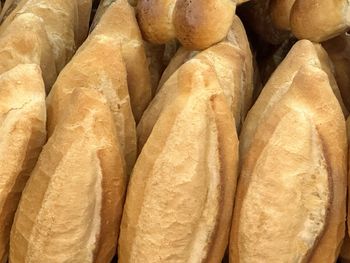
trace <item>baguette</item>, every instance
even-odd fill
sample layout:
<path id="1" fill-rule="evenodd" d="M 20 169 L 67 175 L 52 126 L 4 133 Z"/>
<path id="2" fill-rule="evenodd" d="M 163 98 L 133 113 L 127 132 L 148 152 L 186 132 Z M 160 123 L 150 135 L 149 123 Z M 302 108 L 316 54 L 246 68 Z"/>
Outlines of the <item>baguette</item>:
<path id="1" fill-rule="evenodd" d="M 96 35 L 90 37 L 77 52 L 73 58 L 61 72 L 47 100 L 48 114 L 48 133 L 50 137 L 53 134 L 56 126 L 64 116 L 63 113 L 71 95 L 76 88 L 83 87 L 94 89 L 100 92 L 105 96 L 112 113 L 122 152 L 126 161 L 128 174 L 130 173 L 135 162 L 137 149 L 136 144 L 136 127 L 131 108 L 128 91 L 126 69 L 122 58 L 120 44 L 113 38 L 102 35 Z"/>
<path id="2" fill-rule="evenodd" d="M 268 82 L 266 84 L 264 90 L 259 97 L 260 103 L 255 105 L 250 111 L 249 116 L 247 116 L 247 123 L 242 130 L 241 135 L 244 140 L 240 142 L 240 154 L 244 159 L 244 156 L 252 144 L 251 140 L 261 121 L 261 116 L 265 115 L 269 115 L 269 113 L 272 108 L 272 104 L 269 104 L 269 101 L 273 101 L 281 97 L 288 89 L 295 75 L 300 69 L 302 67 L 306 65 L 313 65 L 322 69 L 322 71 L 326 72 L 331 86 L 334 93 L 338 99 L 340 104 L 343 105 L 341 97 L 334 78 L 329 59 L 324 49 L 319 44 L 315 44 L 307 40 L 299 40 L 292 48 L 286 57 L 272 75 Z M 342 106 L 343 112 L 347 114 L 346 106 Z"/>
<path id="3" fill-rule="evenodd" d="M 57 126 L 44 148 L 25 188 L 15 218 L 11 232 L 10 251 L 10 262 L 16 263 L 20 262 L 53 263 L 70 262 L 103 263 L 110 262 L 115 253 L 119 229 L 119 223 L 122 211 L 126 182 L 123 159 L 119 146 L 112 115 L 105 99 L 97 90 L 79 88 L 74 90 L 61 122 Z"/>
<path id="4" fill-rule="evenodd" d="M 13 220 L 21 194 L 31 171 L 35 164 L 46 138 L 46 121 L 45 98 L 45 90 L 39 66 L 31 64 L 21 64 L 6 72 L 0 75 L 0 150 L 0 263 L 6 263 L 9 249 L 10 232 Z"/>
<path id="5" fill-rule="evenodd" d="M 128 4 L 127 0 L 119 0 L 121 1 L 112 2 L 102 16 L 100 21 L 90 34 L 95 35 L 102 34 L 109 37 L 114 38 L 116 42 L 120 43 L 124 62 L 126 66 L 128 85 L 132 108 L 136 122 L 138 122 L 151 99 L 152 95 L 151 79 L 144 47 L 143 41 L 138 27 L 133 8 Z"/>
<path id="6" fill-rule="evenodd" d="M 143 146 L 146 142 L 161 112 L 177 95 L 177 81 L 182 64 L 189 59 L 198 59 L 210 64 L 215 71 L 221 87 L 224 91 L 232 113 L 235 119 L 238 131 L 252 102 L 253 84 L 253 74 L 252 57 L 243 26 L 237 17 L 236 17 L 226 41 L 221 42 L 199 53 L 198 52 L 190 51 L 180 48 L 164 72 L 159 85 L 160 88 L 157 94 L 147 109 L 137 127 L 138 141 L 138 151 L 140 152 Z"/>
<path id="7" fill-rule="evenodd" d="M 137 11 L 140 27 L 146 40 L 156 44 L 164 44 L 173 39 L 177 38 L 185 48 L 195 50 L 201 50 L 209 47 L 225 38 L 231 25 L 236 6 L 236 0 L 217 0 L 213 1 L 195 0 L 168 0 L 164 1 L 156 0 L 138 0 Z"/>
<path id="8" fill-rule="evenodd" d="M 238 155 L 238 142 L 232 115 L 211 65 L 195 58 L 184 65 L 179 73 L 177 87 L 180 93 L 162 113 L 153 130 L 151 135 L 138 159 L 132 174 L 128 190 L 121 227 L 118 252 L 118 259 L 120 263 L 131 262 L 220 262 L 224 254 L 227 244 L 237 175 Z"/>
<path id="9" fill-rule="evenodd" d="M 0 38 L 0 74 L 22 63 L 34 63 L 40 66 L 42 70 L 42 76 L 45 83 L 46 90 L 48 93 L 57 76 L 57 71 L 50 43 L 46 33 L 45 26 L 40 17 L 30 13 L 24 13 L 16 16 L 13 21 L 2 34 Z"/>
<path id="10" fill-rule="evenodd" d="M 335 262 L 340 250 L 345 228 L 345 213 L 347 140 L 344 117 L 331 85 L 329 78 L 309 48 L 319 49 L 321 48 L 305 40 L 297 43 L 273 75 L 248 115 L 240 137 L 241 146 L 240 150 L 241 172 L 237 190 L 230 243 L 230 262 L 308 262 L 312 263 Z"/>
<path id="11" fill-rule="evenodd" d="M 199 60 L 210 65 L 216 73 L 220 85 L 226 96 L 228 104 L 235 119 L 237 129 L 239 129 L 244 117 L 244 109 L 247 109 L 251 102 L 252 93 L 252 89 L 245 90 L 246 86 L 244 86 L 246 79 L 242 73 L 244 65 L 244 57 L 241 51 L 233 45 L 228 42 L 222 42 L 200 53 L 195 57 L 193 59 Z M 161 113 L 178 94 L 177 83 L 182 71 L 180 67 L 168 80 L 159 91 L 145 112 L 140 122 L 137 127 L 138 147 L 138 151 L 141 151 Z M 192 59 L 187 62 L 188 64 Z M 250 94 L 249 96 L 244 94 Z"/>
<path id="12" fill-rule="evenodd" d="M 328 53 L 328 54 L 334 65 L 335 73 L 335 77 L 342 97 L 345 105 L 348 110 L 350 110 L 350 54 L 349 56 L 350 50 L 350 38 L 347 34 L 343 34 L 335 38 L 322 43 L 322 45 Z"/>
<path id="13" fill-rule="evenodd" d="M 79 33 L 79 21 L 78 6 L 76 0 L 21 0 L 16 7 L 1 25 L 0 30 L 0 35 L 11 24 L 13 20 L 18 14 L 29 13 L 36 15 L 43 20 L 55 59 L 57 72 L 59 72 L 70 59 L 76 50 L 77 44 L 75 40 L 80 38 Z"/>

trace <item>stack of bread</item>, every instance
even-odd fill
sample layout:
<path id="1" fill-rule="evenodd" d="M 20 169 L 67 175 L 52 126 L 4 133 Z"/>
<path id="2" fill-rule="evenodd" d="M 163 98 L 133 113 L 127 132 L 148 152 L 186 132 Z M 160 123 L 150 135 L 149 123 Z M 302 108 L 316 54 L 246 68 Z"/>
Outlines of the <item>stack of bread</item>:
<path id="1" fill-rule="evenodd" d="M 112 0 L 0 0 L 0 263 L 107 263 L 111 262 L 208 263 L 319 263 L 350 262 L 349 221 L 347 227 L 348 149 L 350 122 L 350 74 L 348 22 L 349 2 L 344 0 Z"/>

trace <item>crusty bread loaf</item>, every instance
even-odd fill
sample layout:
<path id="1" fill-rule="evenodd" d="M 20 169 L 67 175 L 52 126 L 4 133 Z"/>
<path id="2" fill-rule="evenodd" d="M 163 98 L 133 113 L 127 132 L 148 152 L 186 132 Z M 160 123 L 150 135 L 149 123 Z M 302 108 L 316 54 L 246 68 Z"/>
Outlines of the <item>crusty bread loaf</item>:
<path id="1" fill-rule="evenodd" d="M 315 42 L 319 42 L 327 40 L 341 33 L 346 31 L 350 22 L 349 19 L 349 11 L 350 5 L 347 0 L 330 0 L 326 1 L 322 0 L 295 0 L 290 16 L 290 19 L 292 31 L 295 36 L 300 39 L 308 39 Z"/>
<path id="2" fill-rule="evenodd" d="M 321 69 L 326 72 L 333 91 L 337 97 L 341 105 L 343 103 L 329 63 L 330 62 L 324 49 L 318 44 L 314 44 L 307 40 L 301 40 L 294 45 L 286 57 L 271 76 L 259 98 L 260 102 L 254 105 L 247 117 L 247 122 L 242 130 L 241 135 L 244 140 L 240 142 L 240 152 L 242 159 L 252 144 L 253 135 L 260 124 L 261 116 L 268 115 L 272 107 L 268 102 L 272 100 L 275 100 L 283 95 L 288 89 L 295 75 L 300 69 L 302 67 L 306 65 L 312 65 Z M 343 113 L 347 113 L 346 109 L 343 105 Z"/>
<path id="3" fill-rule="evenodd" d="M 180 48 L 172 61 L 164 73 L 160 82 L 163 85 L 145 112 L 137 127 L 138 139 L 138 151 L 140 152 L 143 146 L 151 133 L 153 127 L 162 111 L 178 94 L 177 84 L 178 78 L 181 74 L 181 64 L 190 58 L 197 59 L 209 64 L 215 70 L 219 83 L 225 94 L 230 108 L 236 122 L 236 126 L 238 131 L 252 102 L 253 85 L 252 80 L 252 56 L 249 48 L 249 44 L 245 45 L 244 34 L 237 29 L 242 25 L 238 23 L 233 25 L 227 41 L 221 42 L 197 54 L 197 52 L 191 52 L 184 49 Z"/>
<path id="4" fill-rule="evenodd" d="M 2 24 L 0 28 L 0 34 L 11 24 L 13 20 L 18 14 L 31 13 L 41 18 L 43 21 L 54 56 L 57 70 L 60 71 L 73 55 L 77 46 L 76 40 L 80 39 L 81 41 L 83 33 L 80 34 L 80 28 L 86 30 L 86 25 L 79 26 L 79 20 L 88 22 L 87 18 L 79 17 L 77 0 L 20 0 L 17 6 L 6 19 Z M 80 1 L 80 6 L 82 5 L 82 1 Z"/>
<path id="5" fill-rule="evenodd" d="M 347 143 L 344 117 L 331 85 L 329 78 L 310 48 L 320 49 L 306 40 L 297 43 L 287 57 L 273 75 L 248 115 L 240 137 L 240 150 L 241 172 L 237 190 L 230 246 L 230 262 L 303 262 L 320 263 L 335 262 L 340 250 L 345 228 L 345 210 Z"/>
<path id="6" fill-rule="evenodd" d="M 350 36 L 346 34 L 342 34 L 342 35 L 333 39 L 327 41 L 322 44 L 326 50 L 328 54 L 334 65 L 335 73 L 335 77 L 341 94 L 343 99 L 344 103 L 348 110 L 350 110 Z"/>
<path id="7" fill-rule="evenodd" d="M 236 0 L 217 0 L 213 1 L 195 0 L 168 0 L 164 1 L 156 0 L 139 0 L 137 7 L 138 18 L 141 29 L 146 40 L 156 44 L 163 44 L 175 38 L 177 38 L 186 49 L 199 50 L 204 49 L 224 39 L 231 25 L 236 6 Z"/>
<path id="8" fill-rule="evenodd" d="M 201 53 L 193 59 L 197 59 L 209 64 L 217 73 L 217 77 L 221 87 L 225 94 L 231 110 L 235 118 L 237 128 L 239 128 L 243 117 L 242 114 L 242 109 L 247 107 L 246 105 L 251 103 L 251 101 L 244 101 L 244 92 L 250 92 L 244 90 L 241 86 L 244 80 L 242 75 L 243 57 L 239 50 L 227 43 L 220 43 Z M 138 151 L 141 151 L 161 113 L 178 94 L 177 82 L 179 77 L 182 73 L 182 67 L 180 67 L 168 80 L 159 91 L 145 112 L 137 127 L 138 147 Z"/>
<path id="9" fill-rule="evenodd" d="M 46 120 L 45 97 L 45 91 L 40 69 L 37 65 L 31 64 L 21 64 L 6 72 L 0 75 L 0 178 L 0 263 L 6 263 L 9 248 L 10 232 L 15 212 L 22 192 L 30 173 L 36 162 L 42 147 L 46 139 Z"/>
<path id="10" fill-rule="evenodd" d="M 0 74 L 22 63 L 34 63 L 40 66 L 42 70 L 42 73 L 46 88 L 47 93 L 53 84 L 57 76 L 56 68 L 50 43 L 47 36 L 44 24 L 41 18 L 31 13 L 24 13 L 16 16 L 12 22 L 1 35 L 0 40 Z"/>
<path id="11" fill-rule="evenodd" d="M 270 6 L 271 18 L 273 23 L 276 28 L 283 30 L 290 30 L 290 16 L 291 10 L 296 0 L 271 0 L 270 2 Z"/>
<path id="12" fill-rule="evenodd" d="M 136 122 L 138 122 L 151 99 L 152 93 L 150 73 L 149 71 L 148 64 L 140 31 L 135 17 L 134 10 L 128 3 L 127 0 L 121 0 L 110 3 L 110 4 L 102 16 L 100 21 L 93 30 L 91 34 L 94 35 L 102 34 L 109 37 L 114 38 L 116 42 L 120 43 L 124 62 L 126 66 L 129 92 L 133 111 Z"/>
<path id="13" fill-rule="evenodd" d="M 227 244 L 236 182 L 238 161 L 237 150 L 238 143 L 232 115 L 214 71 L 210 65 L 198 59 L 193 59 L 184 65 L 178 77 L 177 87 L 179 94 L 162 113 L 153 130 L 151 135 L 138 159 L 132 175 L 128 190 L 121 227 L 118 252 L 118 261 L 122 263 L 131 262 L 220 262 L 224 254 Z"/>
<path id="14" fill-rule="evenodd" d="M 110 262 L 115 253 L 126 184 L 126 179 L 122 154 L 119 148 L 118 141 L 111 112 L 105 98 L 97 90 L 80 88 L 75 90 L 66 105 L 65 116 L 57 126 L 44 148 L 25 188 L 15 218 L 11 232 L 10 251 L 10 263 L 31 262 L 44 263 L 81 262 L 92 263 L 99 262 L 103 263 Z"/>
<path id="15" fill-rule="evenodd" d="M 127 172 L 130 173 L 135 162 L 137 149 L 136 144 L 136 127 L 131 108 L 128 90 L 126 69 L 122 57 L 120 44 L 113 38 L 102 35 L 96 35 L 90 37 L 77 52 L 77 53 L 61 72 L 47 100 L 48 110 L 48 129 L 49 137 L 54 131 L 56 126 L 64 116 L 62 115 L 69 100 L 72 93 L 76 88 L 83 87 L 97 90 L 105 96 L 112 113 L 122 152 L 125 158 L 127 166 Z"/>

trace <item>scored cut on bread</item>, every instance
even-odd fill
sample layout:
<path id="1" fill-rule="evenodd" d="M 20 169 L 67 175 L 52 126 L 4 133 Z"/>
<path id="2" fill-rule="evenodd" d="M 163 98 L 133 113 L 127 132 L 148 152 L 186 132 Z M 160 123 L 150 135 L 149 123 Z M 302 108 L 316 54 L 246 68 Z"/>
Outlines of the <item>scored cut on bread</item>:
<path id="1" fill-rule="evenodd" d="M 345 209 L 347 146 L 345 120 L 328 75 L 317 60 L 314 49 L 321 49 L 307 40 L 298 42 L 272 76 L 248 115 L 240 136 L 240 150 L 241 172 L 237 190 L 230 243 L 230 262 L 259 262 L 263 261 L 276 262 L 334 262 L 339 254 L 345 228 Z"/>
<path id="2" fill-rule="evenodd" d="M 90 34 L 93 35 L 97 35 L 102 34 L 109 37 L 114 38 L 116 42 L 120 43 L 124 62 L 126 66 L 129 93 L 131 101 L 132 108 L 136 122 L 138 122 L 151 99 L 152 95 L 151 79 L 148 64 L 147 58 L 145 53 L 143 41 L 141 35 L 135 16 L 133 7 L 130 6 L 127 0 L 121 0 L 110 3 L 107 9 L 101 17 L 99 22 Z"/>
<path id="3" fill-rule="evenodd" d="M 168 0 L 164 1 L 156 0 L 139 0 L 137 7 L 137 15 L 141 30 L 146 40 L 156 44 L 164 44 L 173 39 L 177 38 L 186 49 L 199 50 L 204 49 L 224 39 L 231 25 L 236 6 L 236 0 L 217 0 L 213 1 L 195 0 Z"/>
<path id="4" fill-rule="evenodd" d="M 180 73 L 182 65 L 188 60 L 197 59 L 209 64 L 215 70 L 219 83 L 225 94 L 230 108 L 235 120 L 238 131 L 252 102 L 253 84 L 253 75 L 252 56 L 242 24 L 237 17 L 236 17 L 226 40 L 219 43 L 201 52 L 190 51 L 180 48 L 166 69 L 161 79 L 158 92 L 146 110 L 137 128 L 138 138 L 138 151 L 140 152 L 143 146 L 146 142 L 151 132 L 153 127 L 162 111 L 176 97 L 178 92 L 177 85 L 178 77 Z"/>
<path id="5" fill-rule="evenodd" d="M 42 147 L 46 140 L 46 123 L 45 90 L 40 69 L 36 64 L 21 64 L 0 75 L 0 183 L 0 262 L 7 262 L 9 248 L 10 232 L 14 217 L 23 189 L 32 170 L 36 162 Z"/>
<path id="6" fill-rule="evenodd" d="M 84 43 L 73 58 L 61 72 L 52 90 L 47 99 L 48 115 L 48 133 L 50 137 L 53 133 L 57 125 L 64 116 L 63 113 L 71 95 L 76 88 L 83 87 L 97 90 L 105 96 L 113 116 L 118 138 L 127 166 L 127 172 L 130 173 L 135 162 L 137 149 L 136 144 L 136 127 L 134 118 L 132 112 L 128 90 L 126 69 L 122 57 L 120 44 L 113 38 L 101 34 L 92 36 Z"/>
<path id="7" fill-rule="evenodd" d="M 164 262 L 168 261 L 195 262 L 221 262 L 227 245 L 237 175 L 238 155 L 238 142 L 233 118 L 222 90 L 211 65 L 198 59 L 193 59 L 184 65 L 178 77 L 177 89 L 180 94 L 174 98 L 169 106 L 161 114 L 134 168 L 129 185 L 123 216 L 119 241 L 118 258 L 119 262 Z"/>
<path id="8" fill-rule="evenodd" d="M 245 125 L 241 132 L 242 138 L 246 138 L 240 143 L 240 154 L 243 158 L 249 148 L 252 144 L 253 135 L 260 124 L 261 117 L 265 114 L 269 114 L 269 112 L 272 108 L 269 103 L 269 101 L 275 100 L 281 97 L 286 92 L 295 75 L 300 70 L 301 66 L 310 65 L 316 66 L 326 72 L 333 91 L 342 107 L 344 114 L 348 114 L 343 102 L 332 71 L 330 61 L 324 49 L 319 44 L 315 44 L 307 40 L 299 40 L 292 48 L 285 58 L 277 68 L 266 84 L 264 88 L 265 91 L 260 94 L 259 99 L 262 103 L 256 103 L 250 111 L 247 117 Z"/>
<path id="9" fill-rule="evenodd" d="M 122 153 L 119 147 L 115 126 L 110 108 L 103 95 L 93 89 L 78 88 L 74 90 L 70 100 L 66 105 L 65 117 L 59 123 L 43 149 L 22 195 L 11 232 L 10 249 L 10 261 L 14 263 L 21 262 L 53 263 L 70 262 L 104 263 L 110 262 L 115 253 L 119 230 L 119 226 L 127 181 Z"/>

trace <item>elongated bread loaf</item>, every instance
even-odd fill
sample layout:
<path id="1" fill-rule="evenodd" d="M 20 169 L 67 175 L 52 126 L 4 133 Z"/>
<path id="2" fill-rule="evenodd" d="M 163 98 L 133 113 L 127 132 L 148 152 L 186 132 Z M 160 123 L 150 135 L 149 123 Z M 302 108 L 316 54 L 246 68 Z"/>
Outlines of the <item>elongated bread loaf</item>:
<path id="1" fill-rule="evenodd" d="M 17 263 L 23 262 L 52 263 L 70 262 L 103 263 L 110 262 L 115 252 L 118 236 L 126 183 L 126 177 L 124 169 L 123 157 L 119 147 L 112 114 L 104 97 L 97 90 L 80 88 L 74 90 L 70 100 L 66 105 L 65 116 L 57 126 L 40 155 L 39 160 L 30 177 L 22 196 L 15 218 L 11 232 L 10 253 L 10 262 Z"/>
<path id="2" fill-rule="evenodd" d="M 112 38 L 121 45 L 122 54 L 126 67 L 129 92 L 133 111 L 136 122 L 138 122 L 151 99 L 152 95 L 151 79 L 147 60 L 141 35 L 135 16 L 133 8 L 129 5 L 127 0 L 120 0 L 110 3 L 107 9 L 101 17 L 101 19 L 97 25 L 93 30 L 91 34 L 96 35 L 102 34 Z"/>
<path id="3" fill-rule="evenodd" d="M 236 16 L 227 40 L 219 43 L 201 52 L 191 52 L 184 49 L 180 48 L 164 73 L 160 82 L 161 88 L 145 112 L 137 128 L 138 138 L 138 148 L 139 153 L 146 142 L 162 110 L 176 97 L 178 92 L 177 83 L 181 68 L 181 64 L 188 59 L 197 59 L 209 64 L 215 70 L 219 83 L 225 94 L 230 108 L 235 120 L 238 131 L 252 102 L 253 85 L 252 81 L 253 75 L 252 56 L 243 27 L 238 18 Z"/>
<path id="4" fill-rule="evenodd" d="M 317 60 L 310 58 L 311 52 L 307 47 L 309 42 L 304 41 L 297 44 L 273 75 L 248 115 L 240 137 L 241 146 L 240 150 L 241 172 L 237 190 L 230 244 L 230 262 L 305 262 L 318 263 L 335 262 L 340 250 L 345 228 L 345 204 L 347 164 L 347 143 L 344 117 L 329 80 L 329 76 L 321 68 Z M 310 57 L 295 70 L 296 65 L 301 58 L 305 59 L 308 53 Z"/>
<path id="5" fill-rule="evenodd" d="M 82 17 L 83 14 L 89 16 L 90 14 L 87 9 L 82 7 L 86 2 L 81 0 L 79 3 L 82 13 L 78 14 L 78 5 L 76 0 L 20 0 L 17 6 L 6 19 L 2 24 L 0 28 L 0 34 L 11 24 L 13 20 L 18 14 L 29 13 L 36 15 L 42 19 L 52 48 L 56 64 L 56 68 L 59 72 L 70 59 L 74 53 L 78 44 L 77 42 L 83 40 L 83 35 L 87 33 L 87 25 L 79 25 L 80 21 L 88 22 L 88 18 Z"/>
<path id="6" fill-rule="evenodd" d="M 217 0 L 213 1 L 197 0 L 168 0 L 164 1 L 158 0 L 139 0 L 137 7 L 138 18 L 144 37 L 150 42 L 158 44 L 163 44 L 175 38 L 177 38 L 186 49 L 199 50 L 207 48 L 225 38 L 231 25 L 236 6 L 236 0 Z"/>
<path id="7" fill-rule="evenodd" d="M 302 0 L 295 0 L 290 16 L 290 19 L 292 31 L 295 36 L 300 39 L 308 39 L 315 42 L 319 42 L 327 40 L 346 31 L 350 23 L 349 17 L 350 7 L 349 1 L 345 0 L 310 0 L 306 1 Z"/>
<path id="8" fill-rule="evenodd" d="M 34 63 L 40 66 L 45 84 L 46 90 L 48 92 L 53 84 L 57 76 L 57 73 L 52 51 L 51 46 L 46 33 L 45 26 L 41 18 L 31 13 L 26 13 L 17 15 L 12 22 L 1 35 L 0 40 L 0 74 L 22 63 Z"/>
<path id="9" fill-rule="evenodd" d="M 129 95 L 128 91 L 126 69 L 122 59 L 120 43 L 113 38 L 102 35 L 94 35 L 87 40 L 68 64 L 61 72 L 47 100 L 48 110 L 48 132 L 50 137 L 53 133 L 57 125 L 64 116 L 63 113 L 72 93 L 76 88 L 83 87 L 97 90 L 105 96 L 112 113 L 122 152 L 125 158 L 127 166 L 127 172 L 130 173 L 136 159 L 136 127 L 131 108 Z"/>
<path id="10" fill-rule="evenodd" d="M 335 76 L 341 95 L 343 99 L 344 103 L 348 110 L 350 110 L 350 36 L 346 34 L 339 35 L 340 36 L 325 42 L 322 45 L 327 52 L 334 65 L 335 72 Z"/>
<path id="11" fill-rule="evenodd" d="M 330 62 L 326 52 L 319 44 L 315 44 L 307 40 L 301 40 L 294 45 L 286 57 L 271 76 L 259 98 L 260 103 L 255 104 L 253 108 L 251 109 L 247 118 L 247 122 L 242 130 L 241 134 L 242 138 L 246 138 L 240 143 L 240 154 L 244 159 L 244 156 L 252 144 L 253 135 L 260 124 L 261 117 L 269 114 L 273 104 L 269 104 L 270 101 L 274 101 L 280 98 L 288 89 L 295 75 L 300 69 L 302 67 L 306 65 L 312 65 L 322 69 L 322 71 L 326 72 L 331 86 L 334 93 L 338 99 L 340 104 L 343 105 L 341 97 L 329 63 Z M 342 106 L 343 112 L 347 114 L 346 106 Z"/>
<path id="12" fill-rule="evenodd" d="M 173 101 L 170 106 L 163 111 L 152 132 L 135 166 L 128 189 L 127 197 L 122 220 L 118 252 L 118 261 L 122 263 L 131 262 L 220 262 L 224 254 L 227 245 L 229 228 L 236 182 L 238 161 L 237 150 L 238 143 L 233 118 L 215 73 L 210 65 L 197 59 L 193 59 L 183 66 L 176 84 L 180 94 Z"/>
<path id="13" fill-rule="evenodd" d="M 22 192 L 30 173 L 36 162 L 42 147 L 46 139 L 46 123 L 45 92 L 44 85 L 41 75 L 40 69 L 37 65 L 29 64 L 21 64 L 6 72 L 0 75 L 0 182 L 0 263 L 6 263 L 9 249 L 10 231 L 17 206 Z"/>

